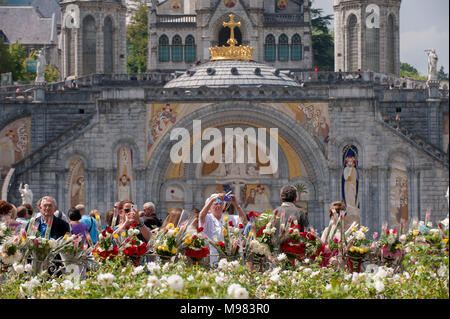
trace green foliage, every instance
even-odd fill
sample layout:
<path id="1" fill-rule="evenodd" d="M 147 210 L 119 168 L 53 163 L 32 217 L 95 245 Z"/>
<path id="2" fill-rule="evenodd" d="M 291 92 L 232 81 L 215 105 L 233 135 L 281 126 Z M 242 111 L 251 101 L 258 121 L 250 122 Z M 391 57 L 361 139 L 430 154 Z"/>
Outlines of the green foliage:
<path id="1" fill-rule="evenodd" d="M 146 72 L 147 66 L 148 42 L 148 12 L 145 3 L 139 5 L 127 28 L 127 73 L 142 73 Z"/>
<path id="2" fill-rule="evenodd" d="M 417 80 L 427 80 L 427 77 L 425 76 L 420 75 L 417 69 L 413 66 L 407 63 L 401 62 L 400 67 L 400 76 L 404 78 L 409 78 L 407 77 Z"/>
<path id="3" fill-rule="evenodd" d="M 0 37 L 0 73 L 5 73 L 10 72 L 12 71 L 11 58 L 10 54 L 7 47 L 4 43 L 2 39 Z"/>
<path id="4" fill-rule="evenodd" d="M 16 41 L 16 43 L 10 45 L 8 50 L 11 58 L 11 65 L 13 77 L 13 81 L 22 80 L 26 72 L 26 70 L 23 63 L 26 57 L 26 52 L 24 47 Z"/>
<path id="5" fill-rule="evenodd" d="M 60 75 L 58 70 L 55 66 L 50 63 L 46 67 L 45 74 L 45 78 L 46 82 L 55 82 L 59 81 Z"/>
<path id="6" fill-rule="evenodd" d="M 444 72 L 446 71 L 445 70 L 443 66 L 442 65 L 438 72 L 438 80 L 447 80 L 448 82 L 449 78 L 449 74 Z"/>
<path id="7" fill-rule="evenodd" d="M 311 8 L 312 43 L 313 49 L 314 68 L 318 68 L 320 72 L 321 71 L 334 71 L 334 34 L 329 30 L 329 26 L 333 19 L 333 15 L 329 15 L 323 16 L 322 14 L 323 10 L 321 9 Z"/>

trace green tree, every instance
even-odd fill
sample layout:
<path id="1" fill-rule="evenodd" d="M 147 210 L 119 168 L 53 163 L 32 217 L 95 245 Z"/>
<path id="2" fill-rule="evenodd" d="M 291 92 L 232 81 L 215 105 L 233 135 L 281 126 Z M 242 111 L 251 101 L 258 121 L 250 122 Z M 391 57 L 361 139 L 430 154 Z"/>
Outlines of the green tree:
<path id="1" fill-rule="evenodd" d="M 3 73 L 12 72 L 11 56 L 7 47 L 4 43 L 2 39 L 0 37 L 0 73 Z"/>
<path id="2" fill-rule="evenodd" d="M 323 9 L 311 8 L 311 16 L 312 38 L 313 54 L 314 64 L 314 68 L 318 68 L 320 72 L 321 71 L 334 71 L 334 33 L 330 31 L 329 26 L 333 19 L 333 15 L 329 15 L 323 16 Z"/>
<path id="3" fill-rule="evenodd" d="M 14 81 L 21 80 L 23 79 L 24 75 L 26 72 L 26 70 L 23 63 L 26 57 L 26 52 L 24 47 L 16 41 L 16 43 L 10 45 L 8 50 L 11 58 L 11 64 L 13 79 Z"/>
<path id="4" fill-rule="evenodd" d="M 427 80 L 427 78 L 426 76 L 422 76 L 415 67 L 407 63 L 401 62 L 400 67 L 400 76 L 404 78 L 409 78 L 407 77 L 417 80 Z"/>
<path id="5" fill-rule="evenodd" d="M 448 73 L 445 73 L 445 70 L 443 66 L 441 66 L 440 70 L 439 68 L 438 76 L 438 80 L 447 80 L 447 81 L 449 80 L 449 76 Z"/>
<path id="6" fill-rule="evenodd" d="M 127 27 L 127 73 L 142 73 L 146 72 L 147 66 L 148 42 L 148 13 L 146 3 L 140 3 L 131 19 L 130 23 Z"/>
<path id="7" fill-rule="evenodd" d="M 60 75 L 58 70 L 55 66 L 50 63 L 46 67 L 45 74 L 45 78 L 46 82 L 55 82 L 59 81 Z"/>

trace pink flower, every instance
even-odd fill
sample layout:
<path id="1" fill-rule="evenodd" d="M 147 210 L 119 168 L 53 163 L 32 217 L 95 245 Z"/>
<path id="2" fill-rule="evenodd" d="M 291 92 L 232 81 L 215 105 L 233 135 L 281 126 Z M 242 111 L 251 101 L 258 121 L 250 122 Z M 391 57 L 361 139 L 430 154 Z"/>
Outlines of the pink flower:
<path id="1" fill-rule="evenodd" d="M 429 212 L 426 213 L 426 218 L 429 218 L 431 215 L 431 213 Z"/>
<path id="2" fill-rule="evenodd" d="M 34 244 L 37 245 L 38 245 L 39 242 L 38 239 L 34 239 Z"/>
<path id="3" fill-rule="evenodd" d="M 376 242 L 372 243 L 371 247 L 372 249 L 376 247 L 376 243 L 374 243 Z"/>
<path id="4" fill-rule="evenodd" d="M 377 238 L 378 234 L 378 232 L 374 232 L 373 236 L 373 240 L 375 240 Z"/>
<path id="5" fill-rule="evenodd" d="M 396 233 L 396 229 L 394 228 L 393 227 L 392 233 L 395 234 Z"/>
<path id="6" fill-rule="evenodd" d="M 386 234 L 389 234 L 389 229 L 386 229 Z"/>

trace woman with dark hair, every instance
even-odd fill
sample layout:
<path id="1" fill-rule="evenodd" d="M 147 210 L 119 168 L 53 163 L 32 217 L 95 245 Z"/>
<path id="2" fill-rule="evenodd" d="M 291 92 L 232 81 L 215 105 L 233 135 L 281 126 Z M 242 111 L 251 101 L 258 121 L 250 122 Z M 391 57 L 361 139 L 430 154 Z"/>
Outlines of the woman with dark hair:
<path id="1" fill-rule="evenodd" d="M 80 222 L 81 216 L 80 210 L 76 209 L 74 207 L 69 209 L 68 214 L 68 215 L 70 222 L 71 229 L 71 233 L 77 235 L 82 236 L 84 245 L 87 241 L 92 247 L 93 245 L 91 238 L 89 234 L 89 226 L 85 224 Z"/>

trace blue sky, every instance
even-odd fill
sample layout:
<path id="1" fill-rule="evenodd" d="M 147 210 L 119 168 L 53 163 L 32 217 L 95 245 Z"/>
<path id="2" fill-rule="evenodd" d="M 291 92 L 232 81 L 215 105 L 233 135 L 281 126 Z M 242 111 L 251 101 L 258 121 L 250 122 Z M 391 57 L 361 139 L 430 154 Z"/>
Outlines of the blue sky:
<path id="1" fill-rule="evenodd" d="M 449 70 L 449 0 L 403 0 L 400 9 L 400 58 L 401 62 L 406 62 L 414 66 L 422 75 L 426 75 L 427 71 L 427 56 L 424 49 L 435 48 L 438 56 L 438 70 L 442 64 L 448 74 Z M 333 0 L 312 0 L 314 8 L 319 8 L 323 9 L 325 14 L 333 14 Z"/>

